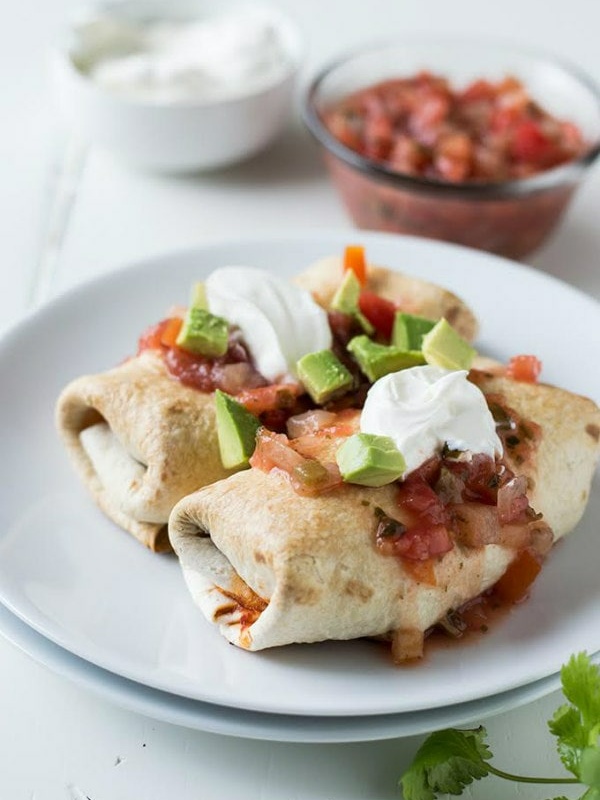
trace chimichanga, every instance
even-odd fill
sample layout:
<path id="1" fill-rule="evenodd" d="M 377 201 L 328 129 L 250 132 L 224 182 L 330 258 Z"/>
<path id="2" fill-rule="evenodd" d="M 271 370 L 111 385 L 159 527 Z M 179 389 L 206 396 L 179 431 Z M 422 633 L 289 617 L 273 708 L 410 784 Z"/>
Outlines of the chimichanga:
<path id="1" fill-rule="evenodd" d="M 376 530 L 382 514 L 402 522 L 395 484 L 374 488 L 346 484 L 316 498 L 298 495 L 280 470 L 264 472 L 253 467 L 181 500 L 172 512 L 169 525 L 170 537 L 194 601 L 230 642 L 253 651 L 288 643 L 378 636 L 395 637 L 399 659 L 412 652 L 414 638 L 422 640 L 424 632 L 450 612 L 484 592 L 501 578 L 524 544 L 508 525 L 498 540 L 487 543 L 485 531 L 474 529 L 475 537 L 455 534 L 452 549 L 431 560 L 435 580 L 422 580 L 404 559 L 382 554 L 375 545 Z M 530 545 L 538 536 L 541 553 L 553 544 L 549 524 L 556 540 L 574 528 L 584 511 L 599 450 L 600 413 L 593 401 L 547 385 L 531 385 L 473 370 L 469 378 L 483 390 L 491 410 L 497 406 L 511 428 L 503 463 L 527 480 L 529 505 L 544 516 L 527 524 Z"/>
<path id="2" fill-rule="evenodd" d="M 105 373 L 77 378 L 64 389 L 57 403 L 56 417 L 59 433 L 80 476 L 105 514 L 151 549 L 157 551 L 170 550 L 166 525 L 170 512 L 177 501 L 194 490 L 230 475 L 221 464 L 216 431 L 213 395 L 196 391 L 169 376 L 159 352 L 148 350 Z"/>

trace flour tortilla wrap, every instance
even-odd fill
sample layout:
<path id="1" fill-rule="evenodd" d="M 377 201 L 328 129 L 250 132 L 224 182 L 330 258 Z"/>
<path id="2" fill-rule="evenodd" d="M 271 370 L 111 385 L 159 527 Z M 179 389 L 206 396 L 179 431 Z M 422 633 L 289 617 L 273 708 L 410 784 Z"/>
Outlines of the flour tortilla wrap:
<path id="1" fill-rule="evenodd" d="M 238 474 L 181 500 L 170 515 L 169 534 L 194 601 L 228 640 L 251 651 L 291 643 L 388 635 L 395 631 L 425 631 L 451 611 L 488 589 L 503 575 L 517 551 L 495 544 L 475 548 L 456 543 L 454 549 L 437 560 L 435 567 L 437 586 L 420 581 L 396 558 L 380 554 L 375 547 L 376 506 L 395 519 L 401 518 L 394 486 L 369 488 L 347 485 L 313 499 L 295 494 L 284 475 L 275 470 L 267 474 L 255 469 Z M 592 402 L 551 387 L 529 385 L 478 374 L 483 391 L 503 392 L 509 405 L 525 419 L 535 419 L 543 428 L 536 454 L 516 469 L 532 481 L 530 501 L 536 511 L 542 512 L 560 537 L 577 523 L 585 507 L 598 450 L 599 411 Z"/>
<path id="2" fill-rule="evenodd" d="M 187 387 L 169 375 L 159 353 L 147 351 L 109 371 L 76 379 L 64 389 L 57 403 L 56 416 L 58 430 L 77 471 L 98 505 L 107 516 L 151 549 L 157 551 L 170 550 L 166 526 L 170 512 L 177 501 L 194 490 L 230 475 L 221 465 L 215 425 L 214 396 Z"/>
<path id="3" fill-rule="evenodd" d="M 366 289 L 384 298 L 400 304 L 403 311 L 436 320 L 443 317 L 468 341 L 473 341 L 477 334 L 478 324 L 475 316 L 465 303 L 453 293 L 435 284 L 383 267 L 368 263 Z M 333 297 L 341 282 L 343 275 L 342 259 L 336 255 L 316 261 L 293 280 L 303 288 L 311 292 L 319 304 L 326 308 L 330 306 Z"/>
<path id="4" fill-rule="evenodd" d="M 237 474 L 182 500 L 171 513 L 170 536 L 190 592 L 208 620 L 215 622 L 228 640 L 247 649 L 256 650 L 292 643 L 377 636 L 399 629 L 426 630 L 447 612 L 494 583 L 510 563 L 511 553 L 503 548 L 491 545 L 479 551 L 456 548 L 444 557 L 436 569 L 437 587 L 417 583 L 397 558 L 381 555 L 373 545 L 377 520 L 375 506 L 398 519 L 394 487 L 375 489 L 347 486 L 315 498 L 298 496 L 281 473 L 253 470 Z M 257 619 L 248 625 L 248 612 Z"/>
<path id="5" fill-rule="evenodd" d="M 519 382 L 483 371 L 471 370 L 471 380 L 479 386 L 486 396 L 500 397 L 507 406 L 515 410 L 523 419 L 535 422 L 541 429 L 541 439 L 532 458 L 522 463 L 514 458 L 508 450 L 504 459 L 515 473 L 525 475 L 528 480 L 528 496 L 532 507 L 542 514 L 552 529 L 556 540 L 573 530 L 583 515 L 589 498 L 591 483 L 600 452 L 600 410 L 594 401 L 547 384 Z"/>

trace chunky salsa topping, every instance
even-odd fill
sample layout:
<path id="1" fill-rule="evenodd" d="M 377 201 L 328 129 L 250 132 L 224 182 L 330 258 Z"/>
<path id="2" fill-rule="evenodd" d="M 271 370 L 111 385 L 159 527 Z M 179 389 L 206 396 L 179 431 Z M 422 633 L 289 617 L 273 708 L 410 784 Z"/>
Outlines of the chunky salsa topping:
<path id="1" fill-rule="evenodd" d="M 219 389 L 233 396 L 268 428 L 275 431 L 285 431 L 288 418 L 307 409 L 307 401 L 303 387 L 298 384 L 269 384 L 254 366 L 246 347 L 236 331 L 230 332 L 227 352 L 221 357 L 206 357 L 189 352 L 175 343 L 181 326 L 181 318 L 171 317 L 147 329 L 140 338 L 138 344 L 138 355 L 148 349 L 160 351 L 168 373 L 185 385 L 202 392 L 209 393 Z"/>
<path id="2" fill-rule="evenodd" d="M 398 485 L 397 503 L 402 511 L 403 524 L 397 529 L 387 520 L 379 519 L 376 530 L 376 543 L 382 554 L 399 556 L 410 561 L 424 561 L 451 550 L 455 541 L 468 547 L 479 547 L 489 544 L 501 544 L 520 550 L 529 549 L 536 557 L 547 552 L 554 540 L 550 529 L 531 508 L 527 496 L 528 485 L 525 476 L 517 476 L 504 462 L 481 454 L 466 455 L 445 447 L 440 455 L 429 459 Z M 513 463 L 522 464 L 531 457 L 539 442 L 541 430 L 537 424 L 523 419 L 507 405 L 501 395 L 487 395 L 486 399 L 505 452 L 510 453 Z"/>
<path id="3" fill-rule="evenodd" d="M 265 472 L 276 469 L 286 476 L 295 491 L 302 496 L 316 496 L 341 486 L 343 482 L 338 468 L 334 461 L 322 461 L 314 457 L 302 454 L 301 443 L 292 443 L 285 434 L 274 433 L 262 427 L 257 434 L 257 443 L 254 453 L 250 459 L 250 465 Z M 318 442 L 319 452 L 321 449 L 321 442 Z"/>
<path id="4" fill-rule="evenodd" d="M 510 76 L 496 82 L 477 80 L 463 89 L 452 86 L 446 78 L 424 71 L 410 77 L 391 79 L 363 89 L 339 101 L 324 113 L 323 120 L 330 133 L 345 146 L 400 173 L 450 182 L 479 181 L 499 181 L 528 177 L 579 157 L 586 147 L 579 128 L 571 122 L 554 117 L 534 100 L 520 81 Z"/>
<path id="5" fill-rule="evenodd" d="M 264 386 L 267 382 L 253 366 L 248 351 L 235 332 L 230 334 L 227 351 L 222 357 L 206 357 L 191 353 L 178 346 L 175 341 L 181 327 L 181 318 L 171 317 L 152 326 L 143 333 L 138 342 L 138 354 L 148 349 L 160 350 L 169 373 L 186 385 L 203 392 L 211 392 L 218 388 L 230 394 L 237 394 L 243 389 Z"/>
<path id="6" fill-rule="evenodd" d="M 429 460 L 398 486 L 397 499 L 403 523 L 376 509 L 376 546 L 382 554 L 401 558 L 408 570 L 413 574 L 416 562 L 421 564 L 419 580 L 435 585 L 435 574 L 432 568 L 433 559 L 453 549 L 455 543 L 475 549 L 491 544 L 503 545 L 517 551 L 517 556 L 497 586 L 497 596 L 508 602 L 516 602 L 526 596 L 528 588 L 539 572 L 541 561 L 552 546 L 553 536 L 550 528 L 530 506 L 527 497 L 527 481 L 523 476 L 518 477 L 504 464 L 482 455 L 474 455 L 469 460 L 445 455 Z"/>

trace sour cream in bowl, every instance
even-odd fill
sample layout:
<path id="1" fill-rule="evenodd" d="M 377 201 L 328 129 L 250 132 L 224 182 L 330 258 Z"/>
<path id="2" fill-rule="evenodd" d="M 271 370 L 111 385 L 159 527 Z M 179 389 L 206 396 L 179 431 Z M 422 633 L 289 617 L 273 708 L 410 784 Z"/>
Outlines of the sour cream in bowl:
<path id="1" fill-rule="evenodd" d="M 300 37 L 294 25 L 275 8 L 247 0 L 233 0 L 225 5 L 215 0 L 174 0 L 167 5 L 154 0 L 126 0 L 114 3 L 108 2 L 81 13 L 71 26 L 69 42 L 54 55 L 54 71 L 59 103 L 70 125 L 89 141 L 99 145 L 135 165 L 155 171 L 182 172 L 223 167 L 252 156 L 269 145 L 281 131 L 288 118 L 301 54 Z"/>

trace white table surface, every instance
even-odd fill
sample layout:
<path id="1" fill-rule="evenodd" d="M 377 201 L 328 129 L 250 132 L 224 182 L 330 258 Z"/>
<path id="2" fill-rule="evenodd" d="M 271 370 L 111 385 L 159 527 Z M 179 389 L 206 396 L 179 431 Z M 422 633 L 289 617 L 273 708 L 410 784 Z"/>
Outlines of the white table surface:
<path id="1" fill-rule="evenodd" d="M 64 0 L 4 0 L 0 47 L 2 122 L 0 129 L 2 164 L 0 232 L 5 250 L 0 272 L 0 330 L 16 320 L 30 307 L 83 280 L 138 258 L 198 244 L 210 237 L 281 228 L 351 227 L 322 171 L 315 148 L 296 119 L 271 151 L 246 164 L 217 174 L 178 179 L 137 174 L 105 154 L 71 141 L 56 118 L 49 90 L 46 55 L 74 5 Z M 261 743 L 206 734 L 156 722 L 112 706 L 55 675 L 0 638 L 0 798 L 8 800 L 147 800 L 249 797 L 270 800 L 358 798 L 371 800 L 397 797 L 396 779 L 418 746 L 418 739 L 330 746 Z M 490 33 L 546 48 L 571 58 L 600 79 L 600 6 L 592 0 L 505 0 L 501 3 L 461 0 L 450 3 L 419 0 L 373 0 L 363 3 L 334 0 L 276 0 L 299 22 L 308 43 L 304 78 L 333 53 L 359 42 L 400 32 L 445 32 Z M 558 235 L 531 263 L 600 299 L 600 225 L 600 172 L 597 168 L 580 192 Z M 500 764 L 533 774 L 558 771 L 544 723 L 561 698 L 558 694 L 487 721 Z M 489 781 L 471 792 L 474 798 L 537 798 L 553 792 Z"/>

